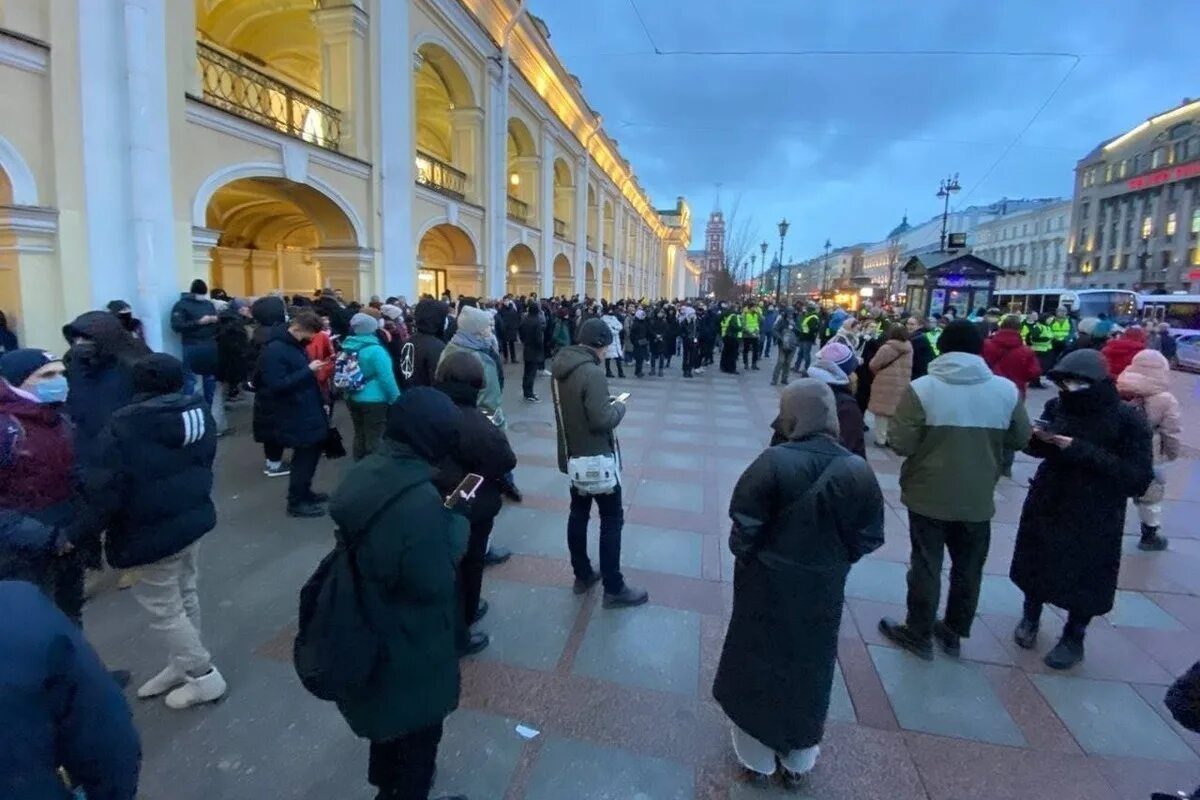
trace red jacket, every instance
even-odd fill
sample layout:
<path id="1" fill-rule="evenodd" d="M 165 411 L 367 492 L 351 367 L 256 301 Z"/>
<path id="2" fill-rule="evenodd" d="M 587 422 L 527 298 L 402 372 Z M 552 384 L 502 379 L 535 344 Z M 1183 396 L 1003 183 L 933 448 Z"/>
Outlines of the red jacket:
<path id="1" fill-rule="evenodd" d="M 73 473 L 75 461 L 71 427 L 60 406 L 42 404 L 19 394 L 0 380 L 0 507 L 25 512 L 39 512 L 70 499 L 74 489 Z"/>
<path id="2" fill-rule="evenodd" d="M 984 341 L 982 356 L 994 374 L 1008 379 L 1016 385 L 1020 398 L 1024 400 L 1028 384 L 1042 375 L 1037 356 L 1023 341 L 1019 330 L 1001 329 Z"/>
<path id="3" fill-rule="evenodd" d="M 310 360 L 322 360 L 328 362 L 318 369 L 315 374 L 324 399 L 328 403 L 331 396 L 332 378 L 335 368 L 334 361 L 336 354 L 329 332 L 321 331 L 314 336 L 305 347 L 306 352 Z"/>
<path id="4" fill-rule="evenodd" d="M 1105 359 L 1110 377 L 1115 380 L 1130 364 L 1134 356 L 1142 350 L 1146 349 L 1146 334 L 1142 328 L 1129 328 L 1121 337 L 1109 340 L 1103 347 L 1101 352 Z"/>

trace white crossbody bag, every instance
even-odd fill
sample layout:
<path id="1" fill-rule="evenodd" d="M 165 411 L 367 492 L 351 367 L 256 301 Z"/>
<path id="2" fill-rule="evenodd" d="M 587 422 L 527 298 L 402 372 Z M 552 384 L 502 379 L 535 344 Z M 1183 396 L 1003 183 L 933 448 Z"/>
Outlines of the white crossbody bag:
<path id="1" fill-rule="evenodd" d="M 620 462 L 618 456 L 614 454 L 568 457 L 567 464 L 567 473 L 573 487 L 580 495 L 601 495 L 613 493 L 620 484 Z M 552 383 L 552 395 L 558 427 L 558 435 L 566 452 L 570 452 L 566 437 L 559 391 L 559 382 L 556 378 Z"/>

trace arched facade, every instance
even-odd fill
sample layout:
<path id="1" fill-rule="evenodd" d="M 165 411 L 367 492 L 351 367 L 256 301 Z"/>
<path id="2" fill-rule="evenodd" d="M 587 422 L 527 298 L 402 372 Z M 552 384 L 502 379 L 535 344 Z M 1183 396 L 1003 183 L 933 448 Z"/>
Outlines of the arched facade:
<path id="1" fill-rule="evenodd" d="M 441 292 L 448 289 L 456 299 L 460 295 L 478 297 L 482 292 L 482 275 L 477 246 L 465 229 L 449 223 L 439 223 L 429 228 L 419 239 L 417 258 L 419 270 L 418 295 L 440 296 Z"/>
<path id="2" fill-rule="evenodd" d="M 574 278 L 570 261 L 565 254 L 558 254 L 553 263 L 553 272 L 552 295 L 557 296 L 570 296 L 574 289 Z"/>
<path id="3" fill-rule="evenodd" d="M 540 275 L 534 253 L 527 245 L 517 244 L 509 251 L 506 261 L 506 294 L 525 295 L 538 292 L 540 285 Z"/>

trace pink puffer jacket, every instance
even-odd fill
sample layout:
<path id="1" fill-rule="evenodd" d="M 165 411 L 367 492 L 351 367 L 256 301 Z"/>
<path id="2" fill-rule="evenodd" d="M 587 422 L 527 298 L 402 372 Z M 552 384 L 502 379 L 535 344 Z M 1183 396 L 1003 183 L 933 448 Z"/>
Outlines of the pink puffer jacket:
<path id="1" fill-rule="evenodd" d="M 1154 433 L 1154 455 L 1156 463 L 1173 460 L 1178 457 L 1180 449 L 1181 415 L 1179 402 L 1169 391 L 1170 366 L 1162 354 L 1153 350 L 1144 350 L 1136 353 L 1129 366 L 1118 376 L 1117 385 L 1120 395 L 1144 410 Z"/>

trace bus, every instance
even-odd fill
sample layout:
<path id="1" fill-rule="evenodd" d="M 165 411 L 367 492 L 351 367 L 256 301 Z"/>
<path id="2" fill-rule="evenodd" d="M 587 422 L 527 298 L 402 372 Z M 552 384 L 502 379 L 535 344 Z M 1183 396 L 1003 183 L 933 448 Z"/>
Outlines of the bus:
<path id="1" fill-rule="evenodd" d="M 1041 316 L 1052 314 L 1060 307 L 1067 308 L 1072 316 L 1078 319 L 1097 317 L 1103 312 L 1108 318 L 1121 325 L 1132 324 L 1138 317 L 1139 306 L 1137 293 L 1127 290 L 1103 289 L 1076 289 L 1048 288 L 1041 289 L 1005 290 L 997 289 L 994 293 L 996 305 L 1002 312 L 1024 314 L 1035 310 Z"/>
<path id="2" fill-rule="evenodd" d="M 1169 325 L 1173 333 L 1200 333 L 1200 295 L 1176 294 L 1166 295 L 1142 295 L 1138 298 L 1140 310 L 1139 316 L 1143 325 L 1147 325 L 1165 322 Z"/>

